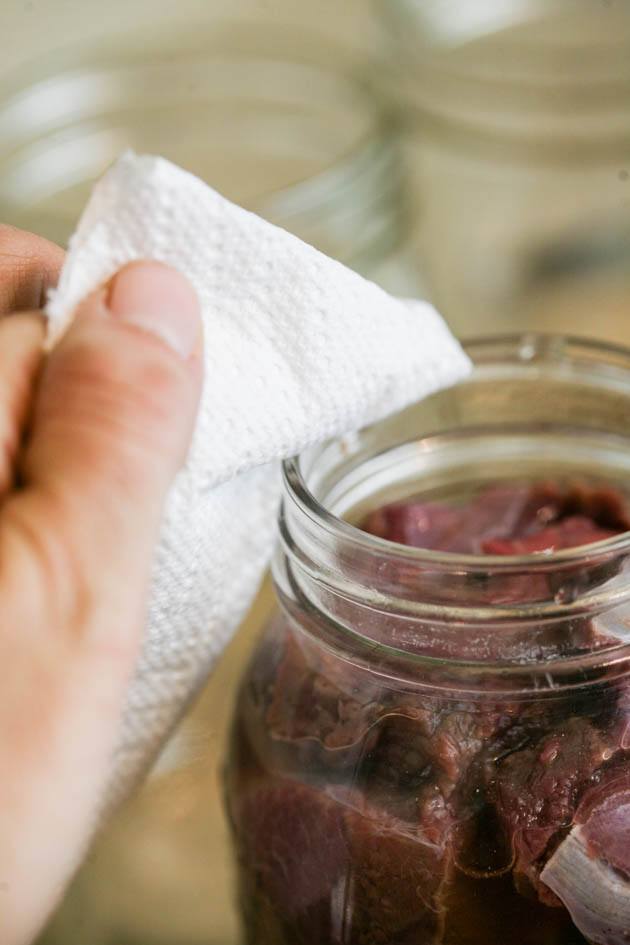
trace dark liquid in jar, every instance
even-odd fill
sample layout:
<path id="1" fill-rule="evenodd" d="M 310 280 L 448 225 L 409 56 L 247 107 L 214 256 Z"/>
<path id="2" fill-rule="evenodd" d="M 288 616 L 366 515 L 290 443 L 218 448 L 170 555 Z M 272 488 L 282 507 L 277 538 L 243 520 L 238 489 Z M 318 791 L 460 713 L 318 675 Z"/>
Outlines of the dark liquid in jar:
<path id="1" fill-rule="evenodd" d="M 241 694 L 228 782 L 228 803 L 239 855 L 241 891 L 249 945 L 577 945 L 591 940 L 613 945 L 630 939 L 630 930 L 605 930 L 605 920 L 588 919 L 599 938 L 584 938 L 564 903 L 545 881 L 544 869 L 563 842 L 579 825 L 590 857 L 604 861 L 630 897 L 630 850 L 624 804 L 630 814 L 630 683 L 615 683 L 584 694 L 550 701 L 485 699 L 482 703 L 416 691 L 381 688 L 350 664 L 311 643 L 282 622 L 259 653 Z M 616 489 L 583 484 L 538 483 L 488 488 L 459 505 L 411 500 L 385 506 L 367 515 L 361 527 L 382 539 L 429 549 L 483 555 L 546 554 L 612 537 L 630 528 L 628 503 Z M 539 661 L 546 651 L 575 656 L 612 643 L 588 619 L 561 622 L 547 640 L 533 639 L 531 657 Z M 495 662 L 502 658 L 500 634 L 493 629 L 491 639 L 478 642 Z M 530 579 L 519 577 L 511 591 L 515 603 L 536 592 Z M 448 655 L 449 638 L 434 636 L 435 655 Z M 585 929 L 579 904 L 569 903 Z"/>

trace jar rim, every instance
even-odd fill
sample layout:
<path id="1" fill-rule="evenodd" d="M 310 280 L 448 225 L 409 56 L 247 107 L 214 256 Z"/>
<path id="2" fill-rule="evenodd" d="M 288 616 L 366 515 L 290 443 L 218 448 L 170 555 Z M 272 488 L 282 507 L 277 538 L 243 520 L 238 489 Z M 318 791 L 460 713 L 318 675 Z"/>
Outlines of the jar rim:
<path id="1" fill-rule="evenodd" d="M 93 41 L 86 49 L 72 42 L 49 58 L 5 75 L 0 84 L 0 201 L 5 219 L 28 226 L 31 217 L 60 218 L 56 194 L 86 185 L 100 175 L 125 146 L 138 151 L 155 151 L 136 115 L 151 115 L 157 106 L 178 117 L 181 104 L 199 109 L 199 124 L 220 127 L 221 154 L 235 154 L 263 119 L 273 127 L 265 173 L 255 182 L 235 176 L 223 156 L 217 161 L 207 139 L 187 144 L 173 133 L 167 156 L 205 178 L 238 202 L 286 227 L 299 220 L 299 235 L 308 242 L 333 241 L 324 251 L 358 267 L 392 251 L 404 236 L 407 224 L 401 163 L 390 110 L 373 92 L 372 83 L 356 52 L 343 42 L 293 25 L 282 28 L 247 18 L 241 22 L 228 14 L 212 22 L 145 36 L 134 30 L 122 40 Z M 285 132 L 289 122 L 298 122 L 307 143 L 318 145 L 306 165 L 301 159 L 304 142 L 296 149 Z M 298 155 L 296 172 L 287 176 L 284 164 Z M 252 103 L 259 103 L 262 116 L 253 128 Z M 215 88 L 230 92 L 227 105 L 216 96 Z M 330 125 L 336 134 L 324 133 Z"/>
<path id="2" fill-rule="evenodd" d="M 493 691 L 574 689 L 627 672 L 630 655 L 627 612 L 630 601 L 630 531 L 606 540 L 548 554 L 491 556 L 439 552 L 396 544 L 362 531 L 351 522 L 386 497 L 413 494 L 414 484 L 425 483 L 429 491 L 454 484 L 465 497 L 468 486 L 483 482 L 491 461 L 493 474 L 504 481 L 554 468 L 563 479 L 574 470 L 626 485 L 630 471 L 628 408 L 630 401 L 630 349 L 588 339 L 546 334 L 520 334 L 473 339 L 465 344 L 476 368 L 469 378 L 434 398 L 408 421 L 417 435 L 407 437 L 405 416 L 386 419 L 359 432 L 334 440 L 283 463 L 284 495 L 279 517 L 279 540 L 272 570 L 283 610 L 307 632 L 348 659 L 402 678 L 412 678 L 420 665 L 437 685 L 482 689 L 491 676 Z M 541 428 L 535 418 L 547 413 L 551 395 L 567 408 L 564 436 L 555 422 Z M 492 417 L 481 438 L 477 416 Z M 540 398 L 528 400 L 528 384 L 540 389 Z M 502 379 L 507 386 L 496 394 Z"/>
<path id="3" fill-rule="evenodd" d="M 342 538 L 350 545 L 365 552 L 380 551 L 399 560 L 428 565 L 437 570 L 480 569 L 498 573 L 544 570 L 561 565 L 577 565 L 600 556 L 630 552 L 630 530 L 586 545 L 550 552 L 514 555 L 464 554 L 458 552 L 442 551 L 406 546 L 368 533 L 334 513 L 318 500 L 308 486 L 299 455 L 283 461 L 283 480 L 285 492 L 304 514 L 334 537 Z M 630 372 L 630 348 L 594 339 L 540 333 L 530 334 L 510 334 L 477 337 L 463 340 L 462 345 L 474 362 L 476 353 L 502 346 L 517 348 L 525 344 L 536 346 L 542 341 L 546 346 L 561 341 L 587 353 L 596 353 L 625 361 Z"/>
<path id="4" fill-rule="evenodd" d="M 630 658 L 626 613 L 630 597 L 630 531 L 610 539 L 549 554 L 512 556 L 468 555 L 407 547 L 369 535 L 341 516 L 369 505 L 393 484 L 408 496 L 418 473 L 428 472 L 429 489 L 434 487 L 454 455 L 465 478 L 474 467 L 469 454 L 441 451 L 452 420 L 477 448 L 479 427 L 463 422 L 457 406 L 468 383 L 473 404 L 482 402 L 501 376 L 509 379 L 508 392 L 518 390 L 521 406 L 523 385 L 542 378 L 573 398 L 578 391 L 578 421 L 585 403 L 603 403 L 602 412 L 566 428 L 568 441 L 558 437 L 555 422 L 546 431 L 554 446 L 529 468 L 559 461 L 562 470 L 567 444 L 584 432 L 566 469 L 597 466 L 626 481 L 630 473 L 625 412 L 630 400 L 630 348 L 581 338 L 537 333 L 473 339 L 465 344 L 478 372 L 452 389 L 460 395 L 438 399 L 437 421 L 446 426 L 404 441 L 404 418 L 389 428 L 387 419 L 354 435 L 334 440 L 283 463 L 284 495 L 279 517 L 279 542 L 272 567 L 276 588 L 284 612 L 318 641 L 349 660 L 401 679 L 416 679 L 419 666 L 433 681 L 426 684 L 478 691 L 491 678 L 493 693 L 530 690 L 536 695 L 581 687 L 626 673 Z M 503 471 L 509 473 L 515 455 L 514 444 L 527 451 L 539 442 L 527 435 L 510 439 L 501 423 L 487 428 L 502 448 Z M 551 386 L 534 409 L 546 411 Z M 431 459 L 431 438 L 440 456 L 437 466 Z M 578 635 L 574 644 L 563 634 L 571 626 Z M 486 464 L 488 443 L 482 443 L 478 454 Z M 424 431 L 428 413 L 420 412 L 419 421 Z M 413 449 L 420 442 L 429 449 Z"/>
<path id="5" fill-rule="evenodd" d="M 603 13 L 576 0 L 502 0 L 469 6 L 475 7 L 455 19 L 441 0 L 381 0 L 382 17 L 393 50 L 386 63 L 386 83 L 390 96 L 423 138 L 440 140 L 451 149 L 463 146 L 486 153 L 490 150 L 495 161 L 558 163 L 617 162 L 627 155 L 630 139 L 626 102 L 630 91 L 629 12 L 621 3 Z"/>

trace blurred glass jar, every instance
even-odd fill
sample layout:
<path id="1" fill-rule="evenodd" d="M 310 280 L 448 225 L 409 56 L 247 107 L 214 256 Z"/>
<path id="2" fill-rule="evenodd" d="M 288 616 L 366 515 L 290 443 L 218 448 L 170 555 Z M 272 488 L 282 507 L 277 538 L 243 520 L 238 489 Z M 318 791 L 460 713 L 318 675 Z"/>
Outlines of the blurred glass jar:
<path id="1" fill-rule="evenodd" d="M 469 334 L 483 330 L 546 329 L 630 341 L 627 309 L 630 297 L 630 7 L 612 0 L 491 0 L 454 5 L 443 0 L 380 0 L 379 6 L 388 31 L 387 74 L 393 96 L 401 108 L 408 128 L 409 159 L 418 205 L 418 243 L 429 294 L 460 333 Z"/>
<path id="2" fill-rule="evenodd" d="M 405 242 L 407 230 L 403 181 L 396 130 L 374 100 L 357 64 L 345 47 L 336 47 L 296 28 L 274 29 L 254 23 L 224 20 L 176 35 L 128 36 L 109 47 L 66 50 L 43 67 L 30 67 L 0 85 L 0 219 L 66 243 L 94 181 L 125 148 L 163 155 L 197 174 L 230 198 L 292 232 L 400 295 L 418 293 L 418 278 Z"/>
<path id="3" fill-rule="evenodd" d="M 279 611 L 261 640 L 241 687 L 227 780 L 227 800 L 238 854 L 240 889 L 248 945 L 430 945 L 576 945 L 591 940 L 606 945 L 624 941 L 630 921 L 630 874 L 610 868 L 629 863 L 627 845 L 613 841 L 630 826 L 630 584 L 630 531 L 591 545 L 534 555 L 483 556 L 402 546 L 351 527 L 388 501 L 447 499 L 453 511 L 483 489 L 485 509 L 474 514 L 481 533 L 523 482 L 587 480 L 609 483 L 629 497 L 630 351 L 555 338 L 525 337 L 470 345 L 475 370 L 469 380 L 412 408 L 406 423 L 391 419 L 286 463 L 274 576 Z"/>

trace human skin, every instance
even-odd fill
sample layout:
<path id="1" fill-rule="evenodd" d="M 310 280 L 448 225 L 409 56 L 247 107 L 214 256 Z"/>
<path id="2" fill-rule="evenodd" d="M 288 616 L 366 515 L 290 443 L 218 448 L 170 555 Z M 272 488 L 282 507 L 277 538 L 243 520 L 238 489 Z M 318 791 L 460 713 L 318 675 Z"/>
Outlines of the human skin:
<path id="1" fill-rule="evenodd" d="M 140 262 L 126 267 L 80 306 L 73 324 L 52 354 L 43 354 L 44 322 L 39 311 L 63 261 L 63 251 L 40 238 L 0 225 L 0 673 L 0 941 L 5 945 L 30 943 L 63 892 L 90 839 L 107 775 L 126 690 L 141 640 L 152 557 L 166 494 L 187 453 L 202 382 L 201 327 L 197 297 L 185 278 L 158 263 Z"/>

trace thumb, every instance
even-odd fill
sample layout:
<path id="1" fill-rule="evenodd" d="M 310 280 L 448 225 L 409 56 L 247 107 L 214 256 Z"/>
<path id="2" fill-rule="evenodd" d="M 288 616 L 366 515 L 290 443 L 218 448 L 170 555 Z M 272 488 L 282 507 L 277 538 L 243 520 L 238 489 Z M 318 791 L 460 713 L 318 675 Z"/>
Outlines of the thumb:
<path id="1" fill-rule="evenodd" d="M 62 890 L 89 838 L 99 797 L 106 778 L 125 691 L 143 629 L 152 554 L 166 493 L 186 454 L 202 381 L 199 306 L 194 292 L 182 277 L 164 266 L 144 263 L 128 266 L 83 305 L 64 339 L 46 360 L 33 405 L 31 424 L 21 470 L 21 488 L 6 498 L 0 510 L 0 662 L 9 669 L 0 688 L 0 714 L 3 736 L 0 740 L 0 881 L 6 889 L 0 919 L 0 939 L 9 945 L 30 941 Z"/>
<path id="2" fill-rule="evenodd" d="M 141 618 L 145 587 L 166 493 L 187 452 L 202 382 L 201 329 L 198 300 L 192 287 L 180 274 L 158 263 L 130 264 L 81 306 L 71 327 L 45 364 L 34 406 L 30 436 L 21 471 L 25 488 L 3 512 L 4 520 L 17 525 L 48 586 L 46 610 L 59 618 L 55 623 L 67 625 L 87 604 L 97 617 L 99 600 L 109 600 L 108 634 L 116 624 L 112 601 L 117 601 L 122 617 L 121 631 L 128 635 L 130 619 Z"/>

